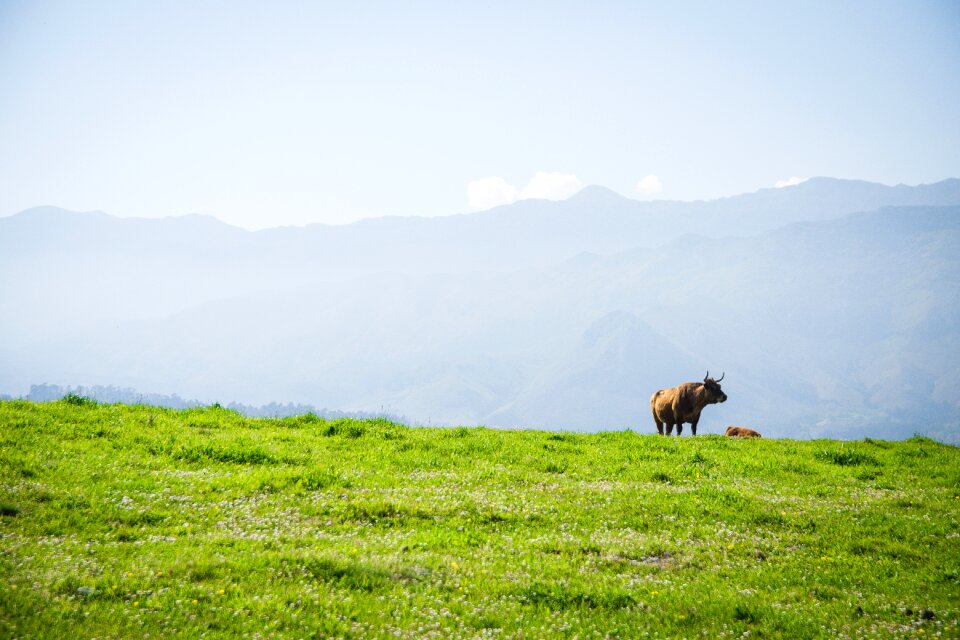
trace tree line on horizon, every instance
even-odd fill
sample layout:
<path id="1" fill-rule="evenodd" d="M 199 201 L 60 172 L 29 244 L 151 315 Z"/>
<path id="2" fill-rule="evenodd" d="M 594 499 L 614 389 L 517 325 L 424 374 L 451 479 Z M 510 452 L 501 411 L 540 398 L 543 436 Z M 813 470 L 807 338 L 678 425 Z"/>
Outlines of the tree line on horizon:
<path id="1" fill-rule="evenodd" d="M 7 394 L 0 394 L 0 400 L 13 400 L 20 399 L 32 402 L 48 402 L 57 401 L 69 396 L 81 397 L 106 404 L 144 405 L 181 410 L 212 406 L 219 406 L 253 418 L 280 418 L 308 414 L 312 414 L 324 419 L 333 420 L 341 418 L 368 419 L 377 418 L 385 418 L 397 424 L 408 424 L 404 417 L 375 412 L 353 412 L 325 409 L 302 403 L 285 403 L 271 402 L 260 406 L 234 402 L 223 405 L 219 403 L 206 403 L 196 399 L 185 399 L 177 394 L 144 393 L 132 388 L 111 385 L 71 386 L 44 383 L 31 385 L 29 393 L 18 398 Z"/>

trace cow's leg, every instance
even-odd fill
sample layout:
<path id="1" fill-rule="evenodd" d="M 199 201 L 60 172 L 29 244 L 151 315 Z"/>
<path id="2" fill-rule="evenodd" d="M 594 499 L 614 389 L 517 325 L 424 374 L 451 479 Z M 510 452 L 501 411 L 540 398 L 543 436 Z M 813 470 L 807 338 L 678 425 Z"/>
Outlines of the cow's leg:
<path id="1" fill-rule="evenodd" d="M 669 436 L 672 434 L 673 427 L 672 423 L 667 422 L 665 425 L 666 435 Z"/>
<path id="2" fill-rule="evenodd" d="M 682 422 L 680 422 L 676 424 L 677 434 L 678 437 L 681 436 L 682 432 Z"/>
<path id="3" fill-rule="evenodd" d="M 698 418 L 694 419 L 691 423 L 691 428 L 692 436 L 696 436 L 697 426 L 698 422 Z"/>
<path id="4" fill-rule="evenodd" d="M 656 419 L 655 423 L 659 434 L 662 435 L 664 434 L 664 427 L 663 423 Z"/>

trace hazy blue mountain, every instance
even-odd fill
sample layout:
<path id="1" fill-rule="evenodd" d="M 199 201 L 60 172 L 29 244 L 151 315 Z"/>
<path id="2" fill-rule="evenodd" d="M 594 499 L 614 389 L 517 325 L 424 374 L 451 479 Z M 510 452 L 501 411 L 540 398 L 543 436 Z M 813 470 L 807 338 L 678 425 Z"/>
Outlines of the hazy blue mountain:
<path id="1" fill-rule="evenodd" d="M 44 208 L 0 220 L 0 360 L 0 392 L 19 396 L 32 384 L 114 385 L 214 402 L 260 405 L 279 402 L 402 415 L 415 422 L 580 429 L 653 429 L 647 401 L 655 389 L 725 371 L 729 403 L 706 410 L 699 432 L 719 434 L 728 423 L 755 427 L 772 436 L 904 437 L 917 431 L 954 441 L 960 440 L 960 183 L 954 180 L 925 187 L 892 187 L 818 178 L 794 187 L 703 203 L 640 203 L 594 187 L 565 202 L 526 201 L 482 213 L 445 219 L 381 219 L 344 227 L 311 227 L 250 233 L 198 216 L 166 220 L 128 220 Z M 892 201 L 911 205 L 868 211 L 867 207 Z M 952 200 L 955 206 L 915 206 Z"/>
<path id="2" fill-rule="evenodd" d="M 690 234 L 711 238 L 751 235 L 801 220 L 817 220 L 894 205 L 960 205 L 960 180 L 951 179 L 933 185 L 891 187 L 863 182 L 816 178 L 795 186 L 705 202 L 633 201 L 601 187 L 589 187 L 564 202 L 529 200 L 479 213 L 438 218 L 379 218 L 343 226 L 318 225 L 247 232 L 203 216 L 158 219 L 114 218 L 98 212 L 77 213 L 43 206 L 0 220 L 0 301 L 19 312 L 0 315 L 0 348 L 64 337 L 100 324 L 163 317 L 208 301 L 252 293 L 385 273 L 404 274 L 505 272 L 554 264 L 583 252 L 610 254 L 638 247 L 653 248 Z"/>

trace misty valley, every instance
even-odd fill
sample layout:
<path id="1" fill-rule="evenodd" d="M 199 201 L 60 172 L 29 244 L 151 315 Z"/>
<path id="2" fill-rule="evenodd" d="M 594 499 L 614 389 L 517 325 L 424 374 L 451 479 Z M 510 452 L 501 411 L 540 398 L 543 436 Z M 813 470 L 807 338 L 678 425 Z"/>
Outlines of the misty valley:
<path id="1" fill-rule="evenodd" d="M 0 362 L 0 395 L 24 397 L 33 385 L 116 385 L 148 394 L 174 394 L 203 403 L 291 404 L 351 413 L 388 414 L 419 425 L 475 425 L 585 431 L 631 430 L 655 434 L 648 401 L 653 391 L 724 370 L 728 401 L 704 411 L 699 434 L 721 434 L 732 424 L 759 428 L 765 437 L 906 438 L 919 434 L 949 442 L 960 442 L 960 179 L 910 188 L 822 178 L 786 188 L 703 202 L 638 202 L 594 186 L 563 202 L 528 200 L 483 212 L 439 218 L 381 218 L 343 226 L 318 225 L 248 232 L 199 215 L 148 221 L 42 207 L 0 220 Z"/>

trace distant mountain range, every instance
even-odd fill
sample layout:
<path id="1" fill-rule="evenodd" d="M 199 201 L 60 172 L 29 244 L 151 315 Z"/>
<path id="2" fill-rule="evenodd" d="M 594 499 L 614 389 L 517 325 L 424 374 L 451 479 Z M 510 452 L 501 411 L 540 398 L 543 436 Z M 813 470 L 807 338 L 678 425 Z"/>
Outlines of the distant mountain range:
<path id="1" fill-rule="evenodd" d="M 917 432 L 957 443 L 960 436 L 960 179 L 912 188 L 819 178 L 795 186 L 705 202 L 638 202 L 594 186 L 563 202 L 525 201 L 475 214 L 435 218 L 383 218 L 337 227 L 319 225 L 247 232 L 198 215 L 147 221 L 40 207 L 0 220 L 0 393 L 24 394 L 31 384 L 116 385 L 228 404 L 300 403 L 348 411 L 386 412 L 424 423 L 591 430 L 620 429 L 654 430 L 647 399 L 655 389 L 724 372 L 728 403 L 706 409 L 699 433 L 721 433 L 726 424 L 742 424 L 781 437 L 908 437 Z"/>

